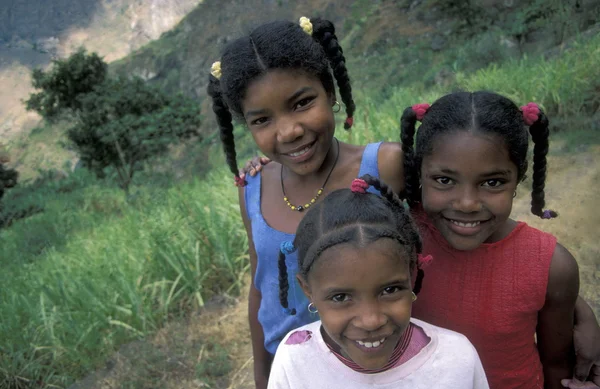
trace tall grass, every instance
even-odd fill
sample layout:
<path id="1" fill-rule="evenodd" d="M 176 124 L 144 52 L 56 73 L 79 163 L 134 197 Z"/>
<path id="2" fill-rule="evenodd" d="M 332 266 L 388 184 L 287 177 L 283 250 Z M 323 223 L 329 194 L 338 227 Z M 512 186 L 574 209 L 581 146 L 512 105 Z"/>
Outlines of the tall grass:
<path id="1" fill-rule="evenodd" d="M 550 117 L 572 118 L 581 115 L 591 116 L 600 112 L 600 35 L 587 40 L 576 41 L 571 48 L 565 50 L 556 57 L 546 58 L 542 56 L 528 57 L 509 61 L 502 65 L 493 64 L 474 73 L 464 73 L 457 70 L 455 83 L 447 89 L 436 87 L 425 89 L 422 84 L 416 84 L 405 87 L 396 88 L 388 99 L 377 99 L 372 91 L 357 91 L 356 98 L 358 108 L 355 117 L 355 125 L 351 133 L 339 132 L 339 137 L 352 143 L 361 144 L 377 141 L 400 141 L 399 120 L 404 109 L 417 103 L 426 102 L 432 103 L 440 97 L 455 90 L 475 91 L 480 90 L 489 90 L 505 95 L 519 105 L 532 101 L 539 103 Z"/>
<path id="2" fill-rule="evenodd" d="M 44 212 L 18 222 L 8 229 L 0 231 L 0 310 L 2 314 L 0 325 L 0 387 L 30 387 L 28 383 L 42 381 L 46 384 L 64 386 L 74 378 L 96 367 L 115 346 L 153 331 L 174 315 L 202 305 L 215 293 L 237 293 L 248 266 L 246 237 L 239 215 L 236 190 L 219 178 L 222 172 L 216 171 L 204 183 L 197 180 L 166 190 L 142 189 L 137 198 L 128 203 L 121 191 L 96 184 L 48 203 Z M 28 246 L 37 247 L 39 252 L 27 251 Z M 48 244 L 35 243 L 41 239 Z"/>

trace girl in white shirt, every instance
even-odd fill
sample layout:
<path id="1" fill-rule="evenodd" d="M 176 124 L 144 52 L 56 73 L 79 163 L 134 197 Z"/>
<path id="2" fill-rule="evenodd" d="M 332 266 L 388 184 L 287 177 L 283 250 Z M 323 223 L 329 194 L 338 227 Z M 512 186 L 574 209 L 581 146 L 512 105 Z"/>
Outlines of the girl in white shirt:
<path id="1" fill-rule="evenodd" d="M 473 346 L 464 336 L 411 318 L 411 309 L 424 277 L 423 266 L 432 258 L 420 258 L 421 243 L 417 230 L 403 204 L 387 185 L 368 175 L 354 181 L 351 189 L 342 189 L 331 193 L 322 202 L 311 207 L 299 225 L 294 242 L 282 242 L 279 259 L 281 303 L 285 313 L 295 314 L 295 310 L 287 295 L 295 296 L 296 284 L 289 285 L 285 255 L 298 249 L 298 285 L 310 300 L 309 311 L 319 314 L 321 320 L 292 331 L 285 337 L 277 350 L 269 378 L 268 388 L 342 388 L 347 389 L 371 387 L 386 388 L 489 388 L 480 360 Z M 413 289 L 411 274 L 416 268 L 417 272 Z M 376 188 L 381 196 L 372 193 Z"/>

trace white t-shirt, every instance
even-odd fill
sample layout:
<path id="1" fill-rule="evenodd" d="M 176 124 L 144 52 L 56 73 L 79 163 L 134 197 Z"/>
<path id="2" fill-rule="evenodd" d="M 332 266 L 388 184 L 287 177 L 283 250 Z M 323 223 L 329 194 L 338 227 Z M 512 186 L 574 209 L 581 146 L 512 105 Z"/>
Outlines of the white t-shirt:
<path id="1" fill-rule="evenodd" d="M 381 373 L 367 374 L 357 372 L 344 365 L 330 350 L 323 340 L 320 329 L 321 322 L 317 321 L 290 332 L 283 340 L 278 347 L 271 370 L 268 389 L 292 388 L 297 389 L 337 388 L 344 389 L 362 389 L 368 387 L 383 389 L 397 389 L 401 388 L 420 389 L 442 388 L 463 389 L 490 389 L 481 362 L 475 349 L 465 336 L 455 332 L 431 325 L 413 318 L 411 322 L 422 328 L 431 341 L 418 354 L 403 364 Z M 288 338 L 293 332 L 307 330 L 313 334 L 309 340 L 298 344 L 285 344 Z"/>

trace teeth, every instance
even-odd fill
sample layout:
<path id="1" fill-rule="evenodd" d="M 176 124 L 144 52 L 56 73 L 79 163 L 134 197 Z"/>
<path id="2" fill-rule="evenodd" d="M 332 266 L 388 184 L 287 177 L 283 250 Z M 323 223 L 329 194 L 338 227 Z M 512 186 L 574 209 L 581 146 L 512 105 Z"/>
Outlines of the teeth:
<path id="1" fill-rule="evenodd" d="M 478 226 L 481 222 L 479 221 L 471 223 L 466 223 L 460 222 L 453 220 L 451 220 L 452 223 L 458 226 L 472 228 Z"/>
<path id="2" fill-rule="evenodd" d="M 307 146 L 306 148 L 300 151 L 288 154 L 292 157 L 295 157 L 300 156 L 306 153 L 310 148 L 310 146 Z"/>
<path id="3" fill-rule="evenodd" d="M 356 341 L 358 344 L 367 348 L 376 348 L 383 344 L 386 338 L 382 338 L 381 340 L 373 342 L 368 342 Z"/>

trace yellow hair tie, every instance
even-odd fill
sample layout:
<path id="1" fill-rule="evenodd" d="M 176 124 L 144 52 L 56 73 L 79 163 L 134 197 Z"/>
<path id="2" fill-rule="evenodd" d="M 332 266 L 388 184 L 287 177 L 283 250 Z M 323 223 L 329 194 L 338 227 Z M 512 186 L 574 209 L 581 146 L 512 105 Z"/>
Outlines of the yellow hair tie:
<path id="1" fill-rule="evenodd" d="M 222 75 L 221 70 L 221 62 L 219 61 L 215 62 L 214 62 L 211 67 L 211 73 L 215 78 L 220 79 Z"/>
<path id="2" fill-rule="evenodd" d="M 302 17 L 299 19 L 299 23 L 304 32 L 308 33 L 307 34 L 312 36 L 313 32 L 313 26 L 309 19 L 306 17 Z"/>

